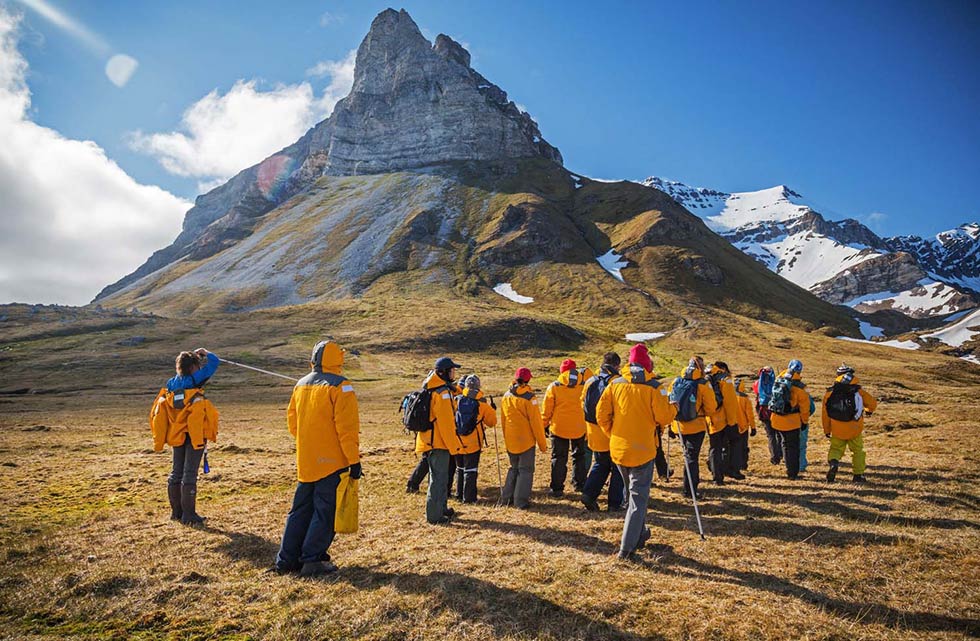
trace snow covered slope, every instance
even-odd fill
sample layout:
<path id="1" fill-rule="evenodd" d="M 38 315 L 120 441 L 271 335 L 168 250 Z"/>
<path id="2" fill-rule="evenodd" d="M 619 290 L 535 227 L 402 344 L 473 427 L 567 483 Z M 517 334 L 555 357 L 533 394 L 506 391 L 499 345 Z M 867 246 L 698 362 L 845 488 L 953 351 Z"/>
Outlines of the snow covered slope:
<path id="1" fill-rule="evenodd" d="M 642 183 L 667 193 L 693 213 L 703 218 L 710 228 L 773 271 L 830 302 L 849 305 L 862 312 L 890 309 L 918 318 L 949 314 L 978 304 L 973 292 L 980 292 L 980 225 L 970 225 L 939 235 L 935 241 L 924 241 L 916 237 L 901 239 L 882 239 L 856 220 L 829 221 L 807 204 L 800 194 L 783 185 L 754 192 L 728 193 L 696 187 L 652 176 Z M 973 268 L 962 269 L 972 260 L 979 263 Z"/>
<path id="2" fill-rule="evenodd" d="M 922 338 L 935 338 L 942 342 L 954 347 L 960 347 L 965 343 L 974 339 L 980 337 L 980 309 L 977 309 L 960 320 L 936 332 L 928 334 L 924 334 Z"/>

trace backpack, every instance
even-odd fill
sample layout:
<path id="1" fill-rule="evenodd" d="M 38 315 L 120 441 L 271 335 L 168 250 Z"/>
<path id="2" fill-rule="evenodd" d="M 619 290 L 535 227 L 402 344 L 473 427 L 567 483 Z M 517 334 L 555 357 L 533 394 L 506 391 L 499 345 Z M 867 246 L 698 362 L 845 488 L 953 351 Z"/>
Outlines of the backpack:
<path id="1" fill-rule="evenodd" d="M 467 436 L 473 433 L 477 426 L 479 418 L 480 405 L 478 400 L 469 396 L 463 395 L 459 399 L 455 414 L 456 433 L 460 436 Z"/>
<path id="2" fill-rule="evenodd" d="M 432 389 L 424 388 L 410 393 L 405 398 L 403 404 L 403 425 L 406 430 L 412 432 L 427 432 L 433 430 L 433 424 L 429 419 L 430 415 L 431 397 Z"/>
<path id="3" fill-rule="evenodd" d="M 703 381 L 698 381 L 681 377 L 677 377 L 673 383 L 669 397 L 670 402 L 677 405 L 678 410 L 676 417 L 677 421 L 685 422 L 692 421 L 698 417 L 697 410 L 697 398 L 698 386 Z"/>
<path id="4" fill-rule="evenodd" d="M 612 378 L 611 374 L 604 372 L 594 376 L 591 380 L 593 381 L 586 391 L 583 405 L 585 420 L 590 423 L 597 424 L 596 408 L 600 397 Z"/>
<path id="5" fill-rule="evenodd" d="M 757 388 L 757 404 L 760 406 L 767 406 L 771 399 L 773 392 L 773 387 L 775 380 L 775 375 L 772 370 L 766 371 L 760 370 Z"/>
<path id="6" fill-rule="evenodd" d="M 718 409 L 723 408 L 724 400 L 720 385 L 720 379 L 724 376 L 720 373 L 716 375 L 709 375 L 708 378 L 714 393 Z"/>
<path id="7" fill-rule="evenodd" d="M 772 393 L 769 403 L 769 407 L 773 413 L 780 415 L 787 415 L 799 412 L 799 407 L 792 407 L 791 393 L 794 382 L 788 378 L 777 378 L 774 382 Z"/>
<path id="8" fill-rule="evenodd" d="M 829 417 L 835 420 L 843 422 L 857 421 L 863 413 L 863 398 L 858 394 L 861 386 L 838 382 L 828 389 L 831 393 L 826 402 L 826 410 Z"/>

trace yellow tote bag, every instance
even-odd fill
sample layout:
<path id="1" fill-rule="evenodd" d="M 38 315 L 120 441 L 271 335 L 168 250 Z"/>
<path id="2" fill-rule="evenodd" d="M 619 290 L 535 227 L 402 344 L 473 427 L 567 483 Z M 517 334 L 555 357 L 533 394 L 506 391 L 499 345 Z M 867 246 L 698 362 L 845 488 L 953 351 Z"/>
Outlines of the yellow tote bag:
<path id="1" fill-rule="evenodd" d="M 356 533 L 358 529 L 358 517 L 359 507 L 358 486 L 359 480 L 350 478 L 349 472 L 345 472 L 341 476 L 336 495 L 335 528 L 335 533 Z"/>

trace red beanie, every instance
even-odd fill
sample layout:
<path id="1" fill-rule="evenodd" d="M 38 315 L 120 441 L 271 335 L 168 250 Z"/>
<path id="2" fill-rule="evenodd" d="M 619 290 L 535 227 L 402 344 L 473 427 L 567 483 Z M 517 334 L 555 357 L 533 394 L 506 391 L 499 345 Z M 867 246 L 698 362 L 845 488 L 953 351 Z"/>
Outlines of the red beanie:
<path id="1" fill-rule="evenodd" d="M 527 382 L 531 380 L 532 374 L 530 370 L 525 367 L 521 367 L 516 370 L 515 375 L 515 379 Z"/>
<path id="2" fill-rule="evenodd" d="M 629 357 L 629 363 L 641 366 L 648 372 L 652 372 L 653 368 L 653 362 L 649 355 L 646 345 L 642 343 L 638 343 L 630 350 Z"/>
<path id="3" fill-rule="evenodd" d="M 562 363 L 560 367 L 560 374 L 570 370 L 576 369 L 577 366 L 574 360 L 570 359 L 565 359 Z"/>

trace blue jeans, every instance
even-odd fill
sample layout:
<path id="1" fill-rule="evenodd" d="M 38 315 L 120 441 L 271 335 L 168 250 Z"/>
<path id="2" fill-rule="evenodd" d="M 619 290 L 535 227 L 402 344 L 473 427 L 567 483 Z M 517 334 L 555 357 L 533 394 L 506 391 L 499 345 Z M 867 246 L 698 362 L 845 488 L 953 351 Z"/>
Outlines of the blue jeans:
<path id="1" fill-rule="evenodd" d="M 308 563 L 330 559 L 327 552 L 335 536 L 334 524 L 338 487 L 341 473 L 350 468 L 344 468 L 317 481 L 297 484 L 292 507 L 288 515 L 281 545 L 276 562 L 277 567 L 286 570 L 294 568 L 303 563 Z"/>
<path id="2" fill-rule="evenodd" d="M 610 507 L 621 507 L 625 500 L 623 478 L 611 461 L 610 452 L 593 452 L 593 464 L 585 482 L 582 493 L 594 499 L 598 499 L 606 482 L 609 478 L 608 503 Z"/>
<path id="3" fill-rule="evenodd" d="M 806 470 L 808 465 L 807 460 L 808 425 L 804 425 L 801 430 L 799 447 L 800 453 L 800 460 L 799 471 L 802 472 Z"/>

